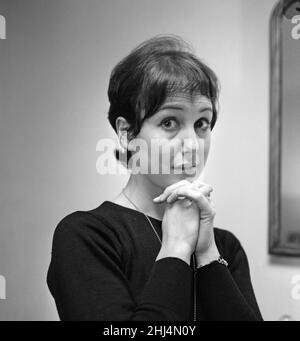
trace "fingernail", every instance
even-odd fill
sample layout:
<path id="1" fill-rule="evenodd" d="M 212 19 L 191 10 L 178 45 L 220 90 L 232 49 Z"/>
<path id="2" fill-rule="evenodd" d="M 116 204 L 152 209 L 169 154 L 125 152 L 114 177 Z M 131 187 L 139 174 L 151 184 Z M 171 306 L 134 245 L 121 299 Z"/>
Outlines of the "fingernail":
<path id="1" fill-rule="evenodd" d="M 160 200 L 160 196 L 155 198 L 154 197 L 153 201 L 158 202 Z"/>

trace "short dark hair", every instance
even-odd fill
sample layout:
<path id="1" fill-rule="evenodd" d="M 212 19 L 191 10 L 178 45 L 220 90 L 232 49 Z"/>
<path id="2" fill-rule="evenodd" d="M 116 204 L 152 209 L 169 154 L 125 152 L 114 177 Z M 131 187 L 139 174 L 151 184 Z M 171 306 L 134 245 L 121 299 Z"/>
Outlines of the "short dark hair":
<path id="1" fill-rule="evenodd" d="M 191 95 L 198 94 L 205 96 L 211 100 L 213 111 L 213 116 L 211 124 L 211 131 L 216 123 L 218 110 L 217 107 L 220 88 L 218 79 L 214 72 L 195 55 L 191 46 L 178 35 L 167 35 L 157 35 L 143 42 L 135 48 L 115 66 L 111 73 L 108 90 L 108 96 L 110 104 L 108 115 L 109 122 L 117 133 L 116 122 L 117 117 L 121 116 L 125 118 L 129 124 L 128 137 L 134 138 L 140 131 L 144 120 L 155 114 L 159 108 L 165 101 L 167 97 L 182 93 Z M 115 156 L 119 160 L 120 152 L 115 149 Z M 127 150 L 127 161 L 131 156 L 131 152 Z"/>

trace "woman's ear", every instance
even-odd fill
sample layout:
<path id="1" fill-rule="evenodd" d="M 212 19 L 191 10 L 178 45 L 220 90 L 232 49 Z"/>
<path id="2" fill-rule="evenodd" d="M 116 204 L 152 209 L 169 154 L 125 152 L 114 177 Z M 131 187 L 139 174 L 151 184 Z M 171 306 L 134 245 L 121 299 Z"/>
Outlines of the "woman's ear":
<path id="1" fill-rule="evenodd" d="M 116 119 L 116 128 L 118 136 L 119 145 L 123 154 L 128 148 L 129 140 L 128 135 L 128 131 L 130 126 L 126 119 L 124 117 L 120 116 Z"/>

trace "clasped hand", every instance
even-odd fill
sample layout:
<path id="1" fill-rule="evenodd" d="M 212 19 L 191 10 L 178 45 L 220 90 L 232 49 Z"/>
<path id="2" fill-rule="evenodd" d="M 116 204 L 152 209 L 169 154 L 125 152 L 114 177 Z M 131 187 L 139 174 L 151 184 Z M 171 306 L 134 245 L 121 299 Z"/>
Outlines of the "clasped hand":
<path id="1" fill-rule="evenodd" d="M 193 183 L 186 180 L 180 181 L 165 188 L 165 189 L 161 195 L 153 200 L 154 203 L 159 203 L 166 202 L 170 204 L 174 203 L 177 200 L 185 199 L 186 198 L 196 203 L 200 211 L 199 232 L 195 250 L 195 254 L 198 258 L 203 256 L 205 258 L 207 253 L 217 253 L 213 230 L 214 220 L 216 213 L 214 205 L 210 197 L 210 194 L 213 190 L 212 186 L 204 183 L 197 179 Z"/>

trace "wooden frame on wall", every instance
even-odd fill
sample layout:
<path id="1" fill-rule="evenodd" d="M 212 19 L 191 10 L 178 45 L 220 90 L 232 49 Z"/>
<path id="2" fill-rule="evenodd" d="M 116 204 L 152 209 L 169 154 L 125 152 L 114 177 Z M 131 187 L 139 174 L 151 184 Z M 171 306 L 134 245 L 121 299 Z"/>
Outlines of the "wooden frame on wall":
<path id="1" fill-rule="evenodd" d="M 282 0 L 277 3 L 272 12 L 270 20 L 270 32 L 269 30 L 270 52 L 270 122 L 269 127 L 270 131 L 269 150 L 269 253 L 274 255 L 295 256 L 300 256 L 300 248 L 295 248 L 290 245 L 285 243 L 281 237 L 282 233 L 281 214 L 281 183 L 282 155 L 281 151 L 282 141 L 282 134 L 281 130 L 282 124 L 282 29 L 281 24 L 285 10 L 295 3 L 299 3 L 299 0 Z"/>

